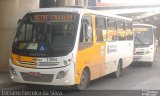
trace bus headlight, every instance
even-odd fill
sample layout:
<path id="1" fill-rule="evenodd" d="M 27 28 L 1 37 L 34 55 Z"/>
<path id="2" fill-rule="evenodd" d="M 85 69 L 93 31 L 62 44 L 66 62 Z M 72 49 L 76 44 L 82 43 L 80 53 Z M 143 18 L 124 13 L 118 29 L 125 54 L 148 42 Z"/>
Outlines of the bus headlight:
<path id="1" fill-rule="evenodd" d="M 147 49 L 146 54 L 148 54 L 153 52 L 153 46 L 151 46 Z"/>
<path id="2" fill-rule="evenodd" d="M 57 75 L 56 79 L 60 79 L 64 78 L 67 74 L 67 71 L 60 71 Z"/>
<path id="3" fill-rule="evenodd" d="M 65 60 L 64 59 L 63 64 L 67 66 L 68 65 L 71 63 L 71 59 L 67 59 L 69 60 Z"/>
<path id="4" fill-rule="evenodd" d="M 10 70 L 13 75 L 17 76 L 17 74 L 14 68 L 10 66 Z"/>
<path id="5" fill-rule="evenodd" d="M 149 50 L 147 50 L 146 53 L 147 54 L 151 53 L 151 51 Z"/>
<path id="6" fill-rule="evenodd" d="M 65 59 L 63 62 L 64 65 L 68 65 L 68 63 Z"/>

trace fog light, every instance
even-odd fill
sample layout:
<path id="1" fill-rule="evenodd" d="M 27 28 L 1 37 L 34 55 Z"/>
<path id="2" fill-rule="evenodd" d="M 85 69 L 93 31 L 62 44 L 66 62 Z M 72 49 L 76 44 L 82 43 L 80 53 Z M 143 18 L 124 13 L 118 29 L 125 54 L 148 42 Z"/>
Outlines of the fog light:
<path id="1" fill-rule="evenodd" d="M 68 63 L 65 59 L 63 62 L 64 65 L 68 65 Z"/>
<path id="2" fill-rule="evenodd" d="M 60 79 L 65 77 L 66 76 L 66 72 L 64 71 L 60 71 L 57 76 L 56 79 Z"/>
<path id="3" fill-rule="evenodd" d="M 12 79 L 15 77 L 11 76 L 11 80 Z"/>
<path id="4" fill-rule="evenodd" d="M 17 76 L 17 74 L 14 68 L 10 66 L 10 70 L 13 75 Z"/>

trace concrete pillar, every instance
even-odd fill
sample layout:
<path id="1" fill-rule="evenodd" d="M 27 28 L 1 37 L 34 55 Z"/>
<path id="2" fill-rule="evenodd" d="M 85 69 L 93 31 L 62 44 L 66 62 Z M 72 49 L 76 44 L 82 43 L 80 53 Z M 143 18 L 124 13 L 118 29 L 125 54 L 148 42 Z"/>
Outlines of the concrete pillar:
<path id="1" fill-rule="evenodd" d="M 55 7 L 57 7 L 57 0 L 40 0 L 40 8 Z"/>
<path id="2" fill-rule="evenodd" d="M 83 6 L 83 0 L 78 0 L 78 4 L 79 6 Z"/>
<path id="3" fill-rule="evenodd" d="M 66 0 L 57 0 L 58 7 L 61 7 L 66 5 Z"/>
<path id="4" fill-rule="evenodd" d="M 70 6 L 74 6 L 75 4 L 75 0 L 66 0 L 66 5 Z M 80 1 L 81 1 L 82 0 L 80 0 Z"/>
<path id="5" fill-rule="evenodd" d="M 78 0 L 78 5 L 81 6 L 87 7 L 88 5 L 88 0 Z"/>
<path id="6" fill-rule="evenodd" d="M 17 20 L 23 17 L 29 10 L 36 9 L 39 7 L 39 0 L 0 0 L 0 72 L 3 72 L 8 71 L 8 62 L 11 50 L 11 46 L 12 46 L 13 39 L 15 35 L 17 23 Z"/>

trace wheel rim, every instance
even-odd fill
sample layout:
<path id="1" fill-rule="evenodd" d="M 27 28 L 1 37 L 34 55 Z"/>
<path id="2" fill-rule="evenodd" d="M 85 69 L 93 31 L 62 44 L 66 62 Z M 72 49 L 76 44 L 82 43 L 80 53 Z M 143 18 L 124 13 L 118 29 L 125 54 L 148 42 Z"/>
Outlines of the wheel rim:
<path id="1" fill-rule="evenodd" d="M 83 85 L 81 86 L 86 85 L 86 77 L 83 73 L 81 80 L 81 85 Z"/>
<path id="2" fill-rule="evenodd" d="M 79 89 L 85 89 L 87 86 L 87 76 L 86 72 L 83 72 L 81 78 L 79 87 L 81 88 Z"/>

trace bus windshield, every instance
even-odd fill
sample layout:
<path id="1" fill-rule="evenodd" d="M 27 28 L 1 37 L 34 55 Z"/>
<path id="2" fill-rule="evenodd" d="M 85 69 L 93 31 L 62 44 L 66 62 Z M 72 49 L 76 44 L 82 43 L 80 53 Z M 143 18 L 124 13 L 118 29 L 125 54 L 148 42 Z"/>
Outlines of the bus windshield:
<path id="1" fill-rule="evenodd" d="M 153 33 L 154 35 L 152 28 L 148 27 L 144 27 L 140 26 L 139 27 L 135 27 L 134 29 L 135 33 L 135 47 L 136 45 L 139 46 L 148 46 L 152 44 L 153 44 Z"/>
<path id="2" fill-rule="evenodd" d="M 73 48 L 77 30 L 78 22 L 79 15 L 75 13 L 63 12 L 57 12 L 51 13 L 45 12 L 47 13 L 30 13 L 25 16 L 24 17 L 22 21 L 17 30 L 17 32 L 12 48 L 13 53 L 21 55 L 30 56 L 37 56 L 41 57 L 45 56 L 63 56 L 68 54 Z"/>

